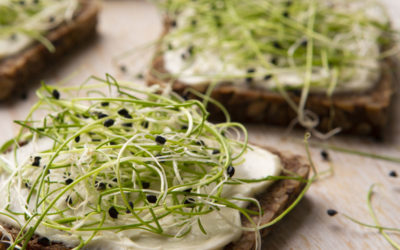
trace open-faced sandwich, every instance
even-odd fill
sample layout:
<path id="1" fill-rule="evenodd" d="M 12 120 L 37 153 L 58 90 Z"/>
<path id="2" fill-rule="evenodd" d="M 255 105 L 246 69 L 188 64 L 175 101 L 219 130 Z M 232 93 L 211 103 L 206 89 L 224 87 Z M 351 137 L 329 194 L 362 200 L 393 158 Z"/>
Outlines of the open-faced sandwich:
<path id="1" fill-rule="evenodd" d="M 74 87 L 56 88 L 44 85 L 37 92 L 39 99 L 25 120 L 16 122 L 22 126 L 19 134 L 3 145 L 0 160 L 0 242 L 3 246 L 20 249 L 253 249 L 261 247 L 261 239 L 273 224 L 280 220 L 301 198 L 306 189 L 309 167 L 302 157 L 248 144 L 245 127 L 233 122 L 214 124 L 207 121 L 208 112 L 198 100 L 185 101 L 178 95 L 164 91 L 160 95 L 160 88 L 143 89 L 132 84 L 118 83 L 109 76 L 106 80 L 96 79 L 95 83 Z"/>
<path id="2" fill-rule="evenodd" d="M 57 62 L 70 51 L 94 36 L 99 8 L 98 0 L 0 0 L 0 100 L 5 99 L 23 87 L 34 82 L 35 78 L 39 77 L 47 67 Z"/>
<path id="3" fill-rule="evenodd" d="M 388 114 L 393 92 L 393 63 L 387 56 L 391 54 L 394 35 L 385 11 L 375 0 L 308 0 L 292 1 L 288 0 L 208 1 L 191 1 L 174 0 L 161 2 L 166 13 L 164 31 L 148 75 L 149 84 L 171 82 L 175 91 L 184 94 L 193 89 L 203 93 L 207 91 L 227 108 L 233 120 L 281 125 L 287 125 L 294 121 L 311 130 L 324 131 L 342 131 L 347 133 L 380 136 L 388 120 Z M 223 113 L 210 106 L 210 112 L 218 116 Z"/>

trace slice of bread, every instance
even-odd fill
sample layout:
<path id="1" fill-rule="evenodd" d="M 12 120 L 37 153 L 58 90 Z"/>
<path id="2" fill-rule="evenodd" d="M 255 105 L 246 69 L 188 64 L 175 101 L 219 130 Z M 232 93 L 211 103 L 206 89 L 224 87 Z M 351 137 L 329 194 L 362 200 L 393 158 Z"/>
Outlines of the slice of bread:
<path id="1" fill-rule="evenodd" d="M 320 121 L 317 130 L 326 132 L 337 127 L 341 128 L 343 133 L 347 133 L 361 135 L 369 135 L 380 138 L 389 119 L 389 110 L 393 95 L 395 91 L 395 82 L 393 72 L 390 70 L 394 68 L 393 61 L 386 60 L 381 63 L 381 73 L 380 80 L 376 83 L 374 87 L 366 91 L 350 93 L 338 93 L 329 98 L 325 94 L 311 93 L 307 100 L 306 108 L 318 115 Z M 289 125 L 297 116 L 296 112 L 292 109 L 284 98 L 277 92 L 244 85 L 235 85 L 225 82 L 216 86 L 212 92 L 211 97 L 219 102 L 227 109 L 230 114 L 232 119 L 237 121 L 253 123 L 253 122 L 284 126 Z M 171 80 L 164 66 L 164 60 L 162 56 L 158 56 L 152 63 L 152 68 L 147 76 L 147 81 L 149 85 L 158 84 L 164 85 Z M 191 88 L 204 93 L 209 84 L 190 85 L 178 80 L 173 80 L 172 88 L 176 92 L 187 96 L 187 90 Z M 223 113 L 217 107 L 210 105 L 209 110 L 213 117 L 218 120 L 223 118 Z M 299 91 L 291 91 L 287 93 L 297 104 L 301 96 Z M 160 75 L 166 76 L 163 80 Z"/>
<path id="2" fill-rule="evenodd" d="M 71 22 L 65 22 L 48 33 L 45 37 L 55 46 L 55 52 L 51 53 L 43 44 L 36 42 L 27 48 L 15 55 L 0 59 L 0 87 L 2 91 L 0 93 L 0 100 L 8 98 L 16 91 L 33 83 L 47 67 L 55 63 L 73 49 L 93 37 L 96 31 L 97 17 L 100 8 L 97 0 L 80 0 L 80 8 Z"/>
<path id="3" fill-rule="evenodd" d="M 316 114 L 319 119 L 318 131 L 327 132 L 340 126 L 342 132 L 347 134 L 364 135 L 372 136 L 381 139 L 390 117 L 390 106 L 395 89 L 396 80 L 393 70 L 397 63 L 392 59 L 381 60 L 381 68 L 380 77 L 373 87 L 367 90 L 358 92 L 345 92 L 335 93 L 330 98 L 324 93 L 310 93 L 307 100 L 306 109 Z M 297 117 L 297 113 L 291 108 L 283 96 L 276 91 L 259 88 L 251 84 L 233 84 L 227 80 L 217 84 L 211 93 L 211 97 L 221 103 L 227 110 L 233 120 L 248 123 L 260 123 L 283 126 L 287 126 Z M 197 98 L 193 95 L 188 95 L 188 89 L 194 89 L 202 93 L 206 92 L 209 83 L 195 84 L 189 84 L 174 78 L 166 69 L 163 55 L 160 49 L 157 49 L 156 55 L 153 60 L 146 78 L 148 85 L 159 84 L 164 85 L 172 82 L 172 90 L 186 97 Z M 209 111 L 214 119 L 219 120 L 224 119 L 222 111 L 215 106 L 209 104 Z M 297 105 L 300 99 L 301 90 L 288 90 L 287 94 Z M 165 18 L 163 36 L 167 34 L 171 25 L 170 20 Z"/>
<path id="4" fill-rule="evenodd" d="M 256 197 L 259 201 L 264 212 L 260 223 L 263 224 L 268 223 L 279 215 L 296 199 L 303 189 L 306 183 L 295 180 L 280 180 L 274 182 L 267 190 Z M 279 156 L 284 170 L 281 175 L 301 177 L 307 180 L 310 168 L 306 160 L 302 156 L 280 152 L 274 149 L 266 148 L 266 149 Z M 223 249 L 247 250 L 254 249 L 256 241 L 254 232 L 243 232 L 242 236 L 235 242 L 233 242 Z M 40 238 L 38 235 L 35 235 L 28 244 L 28 249 L 36 250 L 40 249 L 47 250 L 59 250 L 70 249 L 57 242 L 49 242 Z M 18 230 L 7 225 L 3 225 L 14 237 L 18 234 Z M 271 226 L 262 230 L 261 233 L 262 237 L 267 235 L 267 233 L 271 230 Z M 250 222 L 243 217 L 242 218 L 242 224 L 245 226 L 251 227 Z M 7 248 L 6 244 L 0 245 L 0 250 Z M 257 207 L 249 205 L 249 209 L 257 210 Z M 253 220 L 257 222 L 259 216 L 254 216 Z"/>

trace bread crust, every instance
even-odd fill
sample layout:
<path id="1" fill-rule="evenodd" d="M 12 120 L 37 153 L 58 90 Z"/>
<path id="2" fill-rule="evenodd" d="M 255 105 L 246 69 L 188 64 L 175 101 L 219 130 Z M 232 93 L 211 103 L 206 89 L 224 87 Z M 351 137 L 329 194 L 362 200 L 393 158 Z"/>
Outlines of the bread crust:
<path id="1" fill-rule="evenodd" d="M 43 44 L 36 42 L 22 51 L 14 55 L 0 59 L 0 87 L 2 91 L 0 91 L 0 100 L 4 100 L 23 87 L 33 84 L 35 81 L 48 66 L 58 61 L 70 51 L 76 47 L 84 43 L 96 33 L 97 16 L 100 8 L 99 4 L 97 0 L 80 0 L 81 8 L 75 16 L 72 21 L 63 23 L 59 26 L 48 33 L 45 37 L 55 46 L 55 52 L 51 53 Z"/>
<path id="2" fill-rule="evenodd" d="M 318 131 L 327 132 L 340 126 L 341 133 L 372 136 L 378 139 L 382 139 L 385 128 L 389 122 L 390 116 L 390 107 L 397 88 L 396 83 L 396 76 L 392 69 L 397 68 L 397 60 L 388 57 L 380 62 L 381 73 L 379 80 L 368 90 L 356 92 L 344 92 L 334 93 L 330 98 L 324 93 L 310 93 L 307 99 L 306 108 L 316 114 L 319 118 Z M 272 90 L 268 90 L 248 84 L 236 85 L 228 81 L 219 83 L 212 91 L 211 97 L 221 103 L 227 110 L 233 120 L 248 123 L 258 123 L 282 126 L 288 126 L 297 118 L 297 114 L 289 105 L 279 92 Z M 206 92 L 209 83 L 195 84 L 188 84 L 178 79 L 173 79 L 165 67 L 164 58 L 159 47 L 147 75 L 146 80 L 149 85 L 157 84 L 162 85 L 172 82 L 172 90 L 186 97 L 196 98 L 196 96 L 188 94 L 188 89 L 194 89 L 202 93 Z M 223 112 L 217 107 L 211 104 L 207 106 L 212 118 L 218 121 L 225 120 Z M 299 103 L 301 91 L 288 91 L 288 95 L 295 103 Z M 171 20 L 165 16 L 162 37 L 168 33 L 171 26 Z"/>
<path id="3" fill-rule="evenodd" d="M 294 180 L 280 180 L 274 182 L 267 190 L 256 197 L 260 204 L 263 211 L 264 212 L 260 222 L 262 224 L 268 223 L 278 216 L 296 199 L 303 189 L 306 183 Z M 291 176 L 294 174 L 299 177 L 307 179 L 309 174 L 310 168 L 306 160 L 301 156 L 283 152 L 267 147 L 261 147 L 277 155 L 280 159 L 284 170 L 281 175 L 287 176 Z M 240 238 L 236 241 L 228 245 L 223 249 L 227 250 L 247 250 L 254 249 L 255 243 L 255 236 L 254 232 L 243 232 Z M 59 243 L 53 242 L 48 246 L 41 245 L 38 241 L 39 237 L 38 235 L 34 235 L 28 245 L 28 250 L 37 250 L 41 249 L 46 250 L 65 250 L 70 249 Z M 19 230 L 6 225 L 5 227 L 14 237 L 18 234 Z M 252 227 L 250 223 L 246 218 L 242 216 L 242 226 Z M 268 234 L 272 227 L 269 227 L 261 230 L 261 236 L 264 237 Z M 250 204 L 248 208 L 258 211 L 257 207 Z M 258 220 L 258 216 L 252 216 L 252 219 L 257 222 Z M 1 245 L 0 243 L 0 250 L 2 250 Z"/>
<path id="4" fill-rule="evenodd" d="M 381 62 L 381 75 L 379 81 L 370 89 L 360 92 L 351 92 L 335 93 L 330 99 L 324 93 L 310 93 L 307 100 L 306 109 L 312 111 L 318 116 L 319 120 L 318 131 L 327 132 L 339 126 L 344 133 L 362 135 L 370 135 L 380 138 L 383 134 L 385 127 L 388 122 L 389 118 L 390 105 L 392 101 L 392 97 L 395 92 L 395 82 L 393 72 L 394 62 L 388 59 Z M 241 122 L 252 123 L 260 123 L 283 126 L 288 126 L 297 116 L 296 112 L 292 109 L 280 93 L 272 90 L 268 90 L 245 84 L 238 85 L 227 82 L 222 82 L 215 87 L 210 96 L 219 102 L 227 109 L 233 120 Z M 165 85 L 172 80 L 172 89 L 176 92 L 187 97 L 188 89 L 194 89 L 204 94 L 209 84 L 190 85 L 178 80 L 173 80 L 164 66 L 164 60 L 161 54 L 153 60 L 151 69 L 147 75 L 147 83 L 150 85 L 156 84 Z M 215 106 L 209 104 L 209 111 L 212 115 L 211 119 L 219 120 L 224 119 L 222 111 Z M 288 95 L 294 102 L 298 103 L 300 99 L 300 91 L 288 91 Z M 156 76 L 165 75 L 164 80 Z M 196 98 L 192 95 L 189 95 L 190 98 Z"/>

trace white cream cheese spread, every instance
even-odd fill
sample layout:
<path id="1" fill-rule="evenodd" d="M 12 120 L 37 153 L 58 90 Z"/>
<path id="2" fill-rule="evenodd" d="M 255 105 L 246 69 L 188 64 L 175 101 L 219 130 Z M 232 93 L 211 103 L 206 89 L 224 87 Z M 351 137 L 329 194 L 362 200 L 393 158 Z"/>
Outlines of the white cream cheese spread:
<path id="1" fill-rule="evenodd" d="M 6 0 L 0 0 L 0 59 L 14 55 L 26 48 L 35 41 L 41 41 L 47 32 L 55 28 L 64 22 L 68 22 L 72 19 L 78 8 L 79 2 L 78 0 L 24 0 L 20 1 Z"/>
<path id="2" fill-rule="evenodd" d="M 145 231 L 135 229 L 123 231 L 118 233 L 107 231 L 98 233 L 86 247 L 88 249 L 156 249 L 164 250 L 183 249 L 204 249 L 219 249 L 240 237 L 242 231 L 240 227 L 241 225 L 240 215 L 237 210 L 222 207 L 220 210 L 201 216 L 202 225 L 207 233 L 205 235 L 195 223 L 189 234 L 181 238 L 166 237 Z M 251 146 L 244 155 L 244 161 L 235 167 L 235 177 L 245 179 L 260 179 L 269 176 L 276 176 L 280 174 L 281 170 L 281 164 L 279 158 L 268 151 L 255 146 Z M 12 177 L 6 170 L 0 167 L 0 197 L 10 197 L 10 202 L 6 199 L 0 199 L 0 211 L 4 211 L 8 205 L 17 211 L 23 212 L 24 202 L 28 194 L 28 189 L 19 187 L 21 183 L 13 182 L 9 190 L 7 185 Z M 254 195 L 263 191 L 271 184 L 271 180 L 262 182 L 234 185 L 225 185 L 223 193 L 223 197 L 253 197 Z M 44 236 L 53 241 L 61 242 L 68 246 L 72 247 L 78 244 L 77 235 L 79 235 L 85 239 L 91 235 L 78 232 L 69 234 L 54 229 L 50 229 L 43 224 L 38 227 L 37 232 L 39 235 Z M 17 153 L 17 161 L 21 164 L 30 162 L 35 152 L 50 150 L 52 145 L 51 140 L 47 139 L 40 139 L 34 143 L 30 143 L 20 148 Z M 2 155 L 0 160 L 1 164 L 11 171 L 15 169 L 15 164 L 12 153 L 6 155 Z M 27 177 L 33 180 L 37 178 L 40 170 L 34 167 Z M 0 215 L 0 220 L 16 226 L 15 222 L 8 217 Z M 122 218 L 114 224 L 121 225 L 129 222 L 129 218 Z M 174 222 L 169 217 L 160 221 L 160 223 L 167 225 Z M 20 223 L 25 224 L 24 218 L 22 215 L 17 217 Z M 245 207 L 249 203 L 245 202 L 237 202 L 241 207 Z M 86 156 L 72 155 L 70 157 L 83 158 Z M 71 216 L 75 214 L 72 211 Z M 62 175 L 58 178 L 62 179 Z M 9 196 L 9 192 L 13 193 Z"/>
<path id="3" fill-rule="evenodd" d="M 25 228 L 31 230 L 14 241 L 19 246 L 34 233 L 53 242 L 60 242 L 69 247 L 83 246 L 87 249 L 158 249 L 162 250 L 183 249 L 219 249 L 240 237 L 243 230 L 251 230 L 258 237 L 258 225 L 242 228 L 241 215 L 249 212 L 245 209 L 250 204 L 258 205 L 253 196 L 266 190 L 275 176 L 280 175 L 282 169 L 279 157 L 268 151 L 239 140 L 237 132 L 247 133 L 242 125 L 234 123 L 211 124 L 201 110 L 206 110 L 200 102 L 191 100 L 185 101 L 175 96 L 169 97 L 168 90 L 162 95 L 155 94 L 156 88 L 148 89 L 130 84 L 118 85 L 109 77 L 98 84 L 59 88 L 44 85 L 37 92 L 39 99 L 24 121 L 16 121 L 23 126 L 20 134 L 0 147 L 0 192 L 0 224 L 10 224 L 17 228 Z M 101 92 L 105 84 L 108 91 Z M 0 231 L 7 235 L 1 226 Z"/>

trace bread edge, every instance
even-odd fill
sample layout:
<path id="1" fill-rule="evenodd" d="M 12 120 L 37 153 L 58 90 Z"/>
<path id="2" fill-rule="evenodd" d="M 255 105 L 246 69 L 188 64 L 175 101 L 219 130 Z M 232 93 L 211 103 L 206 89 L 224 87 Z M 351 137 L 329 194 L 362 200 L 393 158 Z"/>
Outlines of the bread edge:
<path id="1" fill-rule="evenodd" d="M 100 4 L 98 0 L 80 0 L 82 8 L 77 14 L 71 22 L 65 22 L 47 34 L 46 37 L 55 47 L 55 52 L 51 53 L 43 44 L 36 42 L 27 48 L 15 55 L 0 59 L 0 86 L 2 90 L 0 93 L 0 100 L 6 99 L 12 96 L 16 91 L 33 84 L 37 82 L 37 79 L 47 67 L 57 62 L 68 53 L 75 48 L 83 44 L 96 34 L 97 18 L 100 8 Z"/>
<path id="2" fill-rule="evenodd" d="M 305 108 L 317 114 L 320 121 L 317 129 L 322 132 L 327 132 L 337 127 L 341 127 L 343 133 L 350 134 L 372 136 L 380 140 L 383 138 L 385 129 L 390 119 L 390 107 L 397 88 L 395 76 L 391 69 L 395 67 L 397 61 L 393 58 L 388 58 L 381 61 L 381 73 L 380 78 L 373 87 L 365 91 L 336 93 L 330 99 L 323 93 L 309 93 Z M 282 126 L 288 126 L 297 116 L 296 112 L 292 109 L 284 98 L 278 92 L 255 87 L 250 85 L 232 85 L 229 81 L 219 83 L 212 92 L 211 97 L 221 103 L 229 112 L 233 120 L 248 123 L 259 123 Z M 159 43 L 149 70 L 146 75 L 147 85 L 165 85 L 171 83 L 174 91 L 186 97 L 197 98 L 193 95 L 188 95 L 188 89 L 193 89 L 202 93 L 206 92 L 209 82 L 193 85 L 171 78 L 164 66 L 164 60 Z M 209 104 L 209 109 L 212 119 L 219 121 L 225 118 L 223 112 L 217 107 Z M 301 93 L 297 90 L 291 91 L 287 90 L 287 94 L 294 102 L 299 103 Z M 159 41 L 167 34 L 171 25 L 171 22 L 167 16 L 164 19 L 164 28 Z M 158 78 L 154 72 L 167 75 L 165 79 Z"/>

